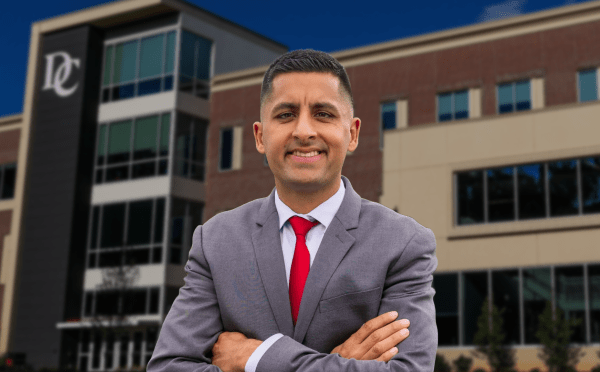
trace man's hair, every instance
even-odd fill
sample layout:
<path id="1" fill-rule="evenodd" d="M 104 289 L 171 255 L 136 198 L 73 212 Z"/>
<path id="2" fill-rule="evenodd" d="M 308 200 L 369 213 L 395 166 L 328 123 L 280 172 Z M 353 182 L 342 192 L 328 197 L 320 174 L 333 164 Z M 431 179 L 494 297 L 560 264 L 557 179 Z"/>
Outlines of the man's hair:
<path id="1" fill-rule="evenodd" d="M 348 97 L 354 112 L 354 106 L 352 92 L 348 76 L 343 66 L 333 57 L 327 53 L 311 49 L 299 49 L 284 54 L 275 60 L 269 67 L 264 76 L 261 89 L 260 102 L 261 111 L 264 104 L 272 92 L 272 82 L 276 76 L 283 73 L 296 72 L 318 72 L 331 73 L 338 77 L 340 83 L 340 88 L 344 90 Z"/>

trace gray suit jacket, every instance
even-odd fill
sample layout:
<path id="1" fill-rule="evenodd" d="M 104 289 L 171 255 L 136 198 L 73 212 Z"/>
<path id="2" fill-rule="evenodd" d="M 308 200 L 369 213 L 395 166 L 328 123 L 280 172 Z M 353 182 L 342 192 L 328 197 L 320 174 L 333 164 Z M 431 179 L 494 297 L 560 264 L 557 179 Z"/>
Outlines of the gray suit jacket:
<path id="1" fill-rule="evenodd" d="M 147 372 L 178 372 L 221 371 L 211 363 L 212 349 L 222 331 L 243 333 L 247 337 L 263 341 L 278 332 L 284 335 L 269 348 L 258 363 L 256 372 L 390 371 L 433 372 L 438 338 L 433 300 L 432 275 L 437 266 L 434 234 L 411 218 L 397 213 L 379 204 L 362 199 L 353 189 L 347 178 L 342 177 L 346 190 L 342 204 L 327 230 L 309 272 L 299 311 L 296 327 L 293 326 L 289 295 L 273 191 L 269 197 L 252 201 L 233 210 L 220 213 L 195 229 L 186 272 L 185 282 L 164 321 L 153 355 L 147 366 Z M 329 352 L 345 341 L 367 321 L 392 310 L 398 311 L 400 318 L 410 319 L 410 336 L 398 345 L 399 352 L 388 362 L 347 359 Z"/>

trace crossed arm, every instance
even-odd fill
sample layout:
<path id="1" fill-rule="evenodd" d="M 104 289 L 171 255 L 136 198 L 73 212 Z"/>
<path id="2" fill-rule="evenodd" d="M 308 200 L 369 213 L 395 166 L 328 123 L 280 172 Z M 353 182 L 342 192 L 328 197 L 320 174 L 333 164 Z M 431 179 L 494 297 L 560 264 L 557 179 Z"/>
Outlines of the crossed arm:
<path id="1" fill-rule="evenodd" d="M 435 239 L 431 230 L 419 226 L 416 232 L 396 262 L 389 267 L 379 313 L 383 314 L 393 310 L 398 311 L 400 317 L 409 319 L 411 323 L 411 337 L 396 345 L 399 351 L 387 363 L 381 360 L 367 360 L 347 359 L 338 354 L 324 354 L 310 348 L 285 335 L 271 345 L 259 361 L 256 371 L 308 372 L 313 371 L 358 371 L 362 372 L 389 371 L 432 372 L 437 346 L 437 330 L 433 303 L 432 274 L 437 266 L 435 255 Z M 220 317 L 207 316 L 207 314 L 219 314 L 219 310 L 212 276 L 201 246 L 201 226 L 194 231 L 194 243 L 186 268 L 185 284 L 164 321 L 154 353 L 147 367 L 147 372 L 209 371 L 213 372 L 232 371 L 244 372 L 246 361 L 263 341 L 250 339 L 238 332 L 224 332 Z"/>

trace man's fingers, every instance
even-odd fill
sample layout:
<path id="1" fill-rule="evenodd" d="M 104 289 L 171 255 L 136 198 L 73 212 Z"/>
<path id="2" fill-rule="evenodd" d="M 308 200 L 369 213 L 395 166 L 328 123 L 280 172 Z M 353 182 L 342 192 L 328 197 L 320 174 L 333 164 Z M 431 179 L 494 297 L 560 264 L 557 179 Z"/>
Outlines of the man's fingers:
<path id="1" fill-rule="evenodd" d="M 361 343 L 370 336 L 370 335 L 384 326 L 390 323 L 397 318 L 398 315 L 397 312 L 388 312 L 381 315 L 366 322 L 353 336 L 355 335 L 357 339 L 355 341 Z"/>
<path id="2" fill-rule="evenodd" d="M 380 361 L 382 361 L 387 362 L 392 359 L 392 358 L 396 353 L 397 355 L 398 349 L 395 347 L 392 348 L 375 360 Z"/>

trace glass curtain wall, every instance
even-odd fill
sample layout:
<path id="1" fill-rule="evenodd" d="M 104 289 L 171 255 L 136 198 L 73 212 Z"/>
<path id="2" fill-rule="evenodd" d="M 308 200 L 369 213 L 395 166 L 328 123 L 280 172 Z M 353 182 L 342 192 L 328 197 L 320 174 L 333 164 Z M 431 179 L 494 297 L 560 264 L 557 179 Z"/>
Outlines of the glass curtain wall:
<path id="1" fill-rule="evenodd" d="M 207 142 L 208 121 L 200 118 L 177 112 L 177 119 L 175 139 L 174 175 L 197 180 L 203 182 L 205 173 L 205 161 Z"/>
<path id="2" fill-rule="evenodd" d="M 153 35 L 117 43 L 108 43 L 105 47 L 104 53 L 102 85 L 102 99 L 103 103 L 152 94 L 165 91 L 173 90 L 174 55 L 175 49 L 176 30 Z"/>
<path id="3" fill-rule="evenodd" d="M 170 221 L 169 254 L 167 263 L 177 265 L 185 264 L 188 258 L 188 254 L 192 244 L 192 236 L 196 227 L 202 223 L 203 204 L 178 198 L 173 197 L 171 201 Z"/>
<path id="4" fill-rule="evenodd" d="M 179 85 L 179 90 L 186 92 L 208 100 L 209 92 L 209 82 L 211 70 L 212 41 L 208 39 L 188 31 L 182 29 L 181 33 L 180 52 Z"/>
<path id="5" fill-rule="evenodd" d="M 491 169 L 456 172 L 456 201 L 457 225 L 475 224 L 534 219 L 539 218 L 584 215 L 600 212 L 600 157 L 590 156 L 581 158 L 503 167 Z"/>

